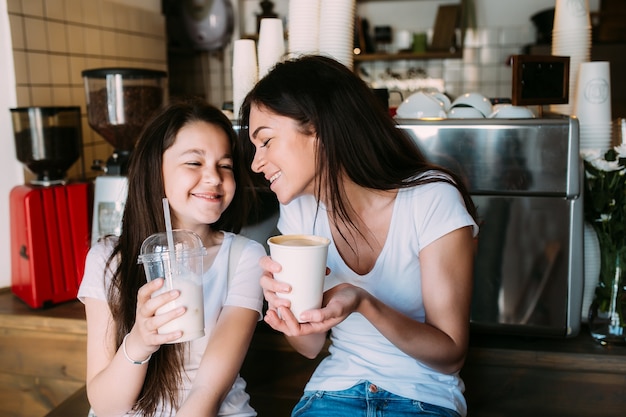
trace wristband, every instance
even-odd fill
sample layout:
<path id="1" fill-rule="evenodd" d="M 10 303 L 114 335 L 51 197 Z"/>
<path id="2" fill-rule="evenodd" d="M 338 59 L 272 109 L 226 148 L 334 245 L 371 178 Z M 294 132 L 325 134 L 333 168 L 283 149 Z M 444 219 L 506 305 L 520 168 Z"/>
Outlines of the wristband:
<path id="1" fill-rule="evenodd" d="M 126 359 L 131 363 L 135 365 L 142 365 L 148 363 L 152 356 L 152 354 L 149 355 L 145 360 L 141 361 L 137 361 L 130 358 L 127 353 L 126 348 L 126 340 L 129 335 L 128 333 L 123 339 L 122 346 L 123 353 Z"/>

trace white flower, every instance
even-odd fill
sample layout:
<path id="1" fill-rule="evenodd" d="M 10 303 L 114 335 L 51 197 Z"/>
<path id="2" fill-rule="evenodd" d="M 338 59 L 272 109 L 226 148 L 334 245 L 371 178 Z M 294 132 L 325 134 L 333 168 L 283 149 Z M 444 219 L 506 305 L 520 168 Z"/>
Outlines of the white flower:
<path id="1" fill-rule="evenodd" d="M 599 149 L 583 149 L 581 150 L 580 151 L 580 156 L 586 161 L 590 162 L 594 160 L 601 159 L 603 159 L 604 155 L 604 153 Z"/>
<path id="2" fill-rule="evenodd" d="M 611 214 L 601 214 L 599 219 L 596 221 L 603 223 L 608 223 L 611 219 Z"/>
<path id="3" fill-rule="evenodd" d="M 626 158 L 626 144 L 624 143 L 623 143 L 618 146 L 615 146 L 614 149 L 618 156 L 618 158 Z"/>
<path id="4" fill-rule="evenodd" d="M 589 160 L 589 163 L 595 168 L 599 170 L 609 172 L 614 171 L 618 171 L 624 168 L 619 162 L 618 160 L 614 161 L 607 161 L 601 158 L 597 159 Z"/>

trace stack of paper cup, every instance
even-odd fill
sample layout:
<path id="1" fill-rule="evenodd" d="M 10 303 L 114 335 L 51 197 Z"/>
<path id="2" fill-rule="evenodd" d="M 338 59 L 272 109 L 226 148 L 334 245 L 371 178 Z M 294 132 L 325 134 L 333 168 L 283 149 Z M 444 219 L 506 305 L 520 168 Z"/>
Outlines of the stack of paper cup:
<path id="1" fill-rule="evenodd" d="M 320 54 L 330 56 L 352 70 L 353 67 L 354 31 L 356 7 L 356 0 L 321 0 L 320 7 L 319 48 Z"/>
<path id="2" fill-rule="evenodd" d="M 589 308 L 593 300 L 595 292 L 595 289 L 599 280 L 600 268 L 600 250 L 596 232 L 591 225 L 585 222 L 584 227 L 584 279 L 583 296 L 581 314 L 581 318 L 583 322 L 587 322 Z"/>
<path id="3" fill-rule="evenodd" d="M 555 56 L 570 56 L 569 85 L 569 104 L 551 105 L 550 108 L 553 112 L 569 115 L 573 114 L 573 101 L 576 94 L 576 82 L 580 64 L 590 60 L 591 40 L 591 24 L 589 10 L 588 0 L 556 0 L 555 12 L 551 50 L 551 54 Z"/>
<path id="4" fill-rule="evenodd" d="M 288 14 L 288 52 L 290 56 L 296 56 L 304 54 L 317 54 L 319 51 L 319 38 L 320 0 L 290 0 Z"/>
<path id="5" fill-rule="evenodd" d="M 246 95 L 254 86 L 258 80 L 258 73 L 257 54 L 255 41 L 250 39 L 240 39 L 234 41 L 233 50 L 232 83 L 233 81 L 233 113 L 235 118 L 238 118 L 241 105 Z"/>
<path id="6" fill-rule="evenodd" d="M 574 101 L 574 113 L 579 121 L 580 149 L 599 149 L 604 152 L 612 146 L 611 90 L 610 83 L 610 69 L 609 62 L 603 61 L 581 63 L 579 71 L 576 94 Z"/>
<path id="7" fill-rule="evenodd" d="M 282 60 L 285 53 L 285 44 L 282 20 L 278 18 L 262 18 L 260 24 L 257 52 L 258 56 L 259 79 L 266 75 L 274 65 Z"/>

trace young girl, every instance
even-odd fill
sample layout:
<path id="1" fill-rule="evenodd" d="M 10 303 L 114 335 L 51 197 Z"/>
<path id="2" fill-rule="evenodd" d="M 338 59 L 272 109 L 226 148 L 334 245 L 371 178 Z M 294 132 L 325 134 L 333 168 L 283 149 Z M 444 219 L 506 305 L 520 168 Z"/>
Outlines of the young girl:
<path id="1" fill-rule="evenodd" d="M 87 392 L 92 409 L 98 417 L 117 416 L 255 416 L 256 412 L 250 407 L 244 381 L 238 374 L 262 309 L 262 292 L 258 282 L 263 270 L 257 264 L 266 251 L 259 243 L 247 240 L 231 279 L 227 280 L 229 251 L 235 232 L 239 231 L 248 211 L 244 190 L 249 183 L 231 123 L 221 111 L 201 101 L 187 101 L 170 104 L 148 124 L 138 141 L 129 162 L 128 195 L 124 210 L 121 236 L 104 238 L 91 248 L 87 257 L 84 277 L 78 295 L 85 305 L 88 330 L 87 355 Z M 152 294 L 163 286 L 163 278 L 147 283 L 142 265 L 137 262 L 142 240 L 154 233 L 165 231 L 162 197 L 168 197 L 173 228 L 191 230 L 200 236 L 208 252 L 204 260 L 203 290 L 205 302 L 205 336 L 190 342 L 167 344 L 183 335 L 179 331 L 166 334 L 156 333 L 159 327 L 184 313 L 184 307 L 156 315 L 157 308 L 180 296 L 176 289 L 151 298 Z"/>
<path id="2" fill-rule="evenodd" d="M 330 331 L 330 354 L 317 367 L 292 415 L 300 417 L 337 416 L 458 416 L 467 413 L 460 373 L 468 346 L 474 238 L 478 230 L 470 196 L 458 176 L 428 162 L 409 137 L 399 130 L 388 114 L 382 110 L 368 86 L 350 70 L 328 57 L 307 56 L 278 64 L 249 93 L 241 109 L 242 139 L 254 144 L 253 170 L 263 174 L 282 206 L 278 227 L 283 234 L 303 233 L 321 235 L 331 239 L 328 255 L 329 274 L 326 279 L 323 307 L 301 313 L 299 322 L 289 309 L 289 301 L 276 295 L 291 291 L 289 286 L 273 279 L 273 273 L 280 271 L 280 265 L 266 257 L 261 261 L 266 271 L 260 281 L 269 305 L 265 320 L 271 327 L 284 333 L 294 348 L 309 359 L 319 355 Z"/>

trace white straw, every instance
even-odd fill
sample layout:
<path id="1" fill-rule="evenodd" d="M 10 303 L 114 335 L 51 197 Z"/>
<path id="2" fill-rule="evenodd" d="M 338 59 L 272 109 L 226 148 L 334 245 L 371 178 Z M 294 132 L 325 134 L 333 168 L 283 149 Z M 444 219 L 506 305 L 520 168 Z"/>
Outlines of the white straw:
<path id="1" fill-rule="evenodd" d="M 166 234 L 168 245 L 170 257 L 171 266 L 173 267 L 175 264 L 175 257 L 173 236 L 170 212 L 168 200 L 167 198 L 162 198 L 163 205 L 165 222 L 166 230 Z"/>

